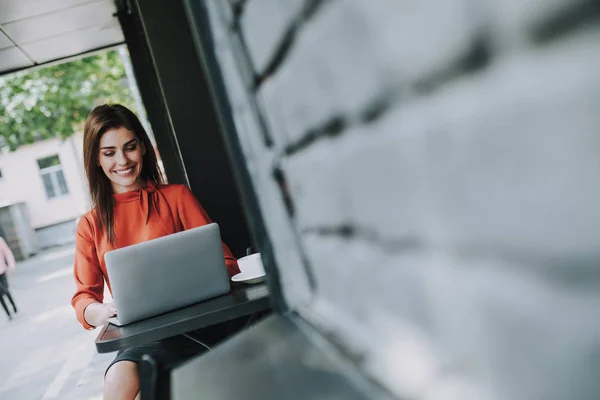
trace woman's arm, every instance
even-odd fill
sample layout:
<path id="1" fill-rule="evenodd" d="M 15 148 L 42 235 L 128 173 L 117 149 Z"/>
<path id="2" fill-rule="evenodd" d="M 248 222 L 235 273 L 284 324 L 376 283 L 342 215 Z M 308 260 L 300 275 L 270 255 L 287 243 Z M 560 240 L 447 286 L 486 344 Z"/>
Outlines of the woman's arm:
<path id="1" fill-rule="evenodd" d="M 186 230 L 212 223 L 210 218 L 191 191 L 187 186 L 181 185 L 182 189 L 178 201 L 178 212 L 184 228 Z M 240 272 L 237 261 L 226 244 L 223 242 L 223 248 L 225 259 L 226 268 L 230 277 L 239 273 Z"/>
<path id="2" fill-rule="evenodd" d="M 103 300 L 104 284 L 104 277 L 98 260 L 96 248 L 93 238 L 91 225 L 87 218 L 83 216 L 78 224 L 76 233 L 74 267 L 74 277 L 76 285 L 76 291 L 72 299 L 71 303 L 76 312 L 77 318 L 85 329 L 92 329 L 97 326 L 103 325 L 112 315 L 108 315 L 112 305 L 108 304 L 106 305 L 102 304 Z"/>
<path id="3" fill-rule="evenodd" d="M 16 264 L 15 260 L 14 255 L 10 248 L 6 242 L 1 236 L 0 238 L 0 253 L 5 255 L 4 256 L 8 267 L 8 270 L 13 271 L 15 270 L 15 266 Z M 4 265 L 0 266 L 1 271 L 0 272 L 4 272 Z"/>

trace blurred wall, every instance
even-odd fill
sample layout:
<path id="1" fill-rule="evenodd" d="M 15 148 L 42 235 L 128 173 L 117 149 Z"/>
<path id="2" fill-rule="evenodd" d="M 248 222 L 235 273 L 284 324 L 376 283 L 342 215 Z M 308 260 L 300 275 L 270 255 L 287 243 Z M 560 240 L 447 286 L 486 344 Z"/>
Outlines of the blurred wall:
<path id="1" fill-rule="evenodd" d="M 600 168 L 600 31 L 598 2 L 582 0 L 475 2 L 457 0 L 449 2 L 251 0 L 207 2 L 218 61 L 224 78 L 236 128 L 271 238 L 284 291 L 289 306 L 320 329 L 366 374 L 401 399 L 595 399 L 600 391 L 600 274 L 600 186 L 597 181 Z"/>

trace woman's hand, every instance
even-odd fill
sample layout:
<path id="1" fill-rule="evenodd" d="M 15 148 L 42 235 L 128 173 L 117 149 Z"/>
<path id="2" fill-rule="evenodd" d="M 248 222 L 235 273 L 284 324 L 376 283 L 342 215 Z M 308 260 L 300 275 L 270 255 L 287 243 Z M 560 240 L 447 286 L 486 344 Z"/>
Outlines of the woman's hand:
<path id="1" fill-rule="evenodd" d="M 116 308 L 112 302 L 108 303 L 102 303 L 96 302 L 88 305 L 85 309 L 84 314 L 84 318 L 87 323 L 92 326 L 95 327 L 103 325 L 107 323 L 108 319 L 114 317 L 116 314 Z"/>

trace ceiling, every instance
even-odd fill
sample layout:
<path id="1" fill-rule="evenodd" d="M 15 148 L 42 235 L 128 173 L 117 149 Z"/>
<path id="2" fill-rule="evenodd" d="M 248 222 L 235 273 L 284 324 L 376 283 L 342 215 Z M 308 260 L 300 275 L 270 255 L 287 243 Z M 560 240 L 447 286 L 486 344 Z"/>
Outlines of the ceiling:
<path id="1" fill-rule="evenodd" d="M 55 61 L 110 46 L 124 43 L 123 33 L 115 14 L 117 10 L 113 0 L 0 0 L 0 75 L 17 70 Z"/>

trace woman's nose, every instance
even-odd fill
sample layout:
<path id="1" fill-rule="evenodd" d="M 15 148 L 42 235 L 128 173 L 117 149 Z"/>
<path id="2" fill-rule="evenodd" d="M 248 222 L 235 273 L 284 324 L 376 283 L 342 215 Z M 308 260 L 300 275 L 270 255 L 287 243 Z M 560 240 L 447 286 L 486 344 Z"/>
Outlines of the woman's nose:
<path id="1" fill-rule="evenodd" d="M 117 152 L 116 158 L 117 156 L 117 161 L 118 165 L 126 165 L 128 160 L 124 152 Z"/>

